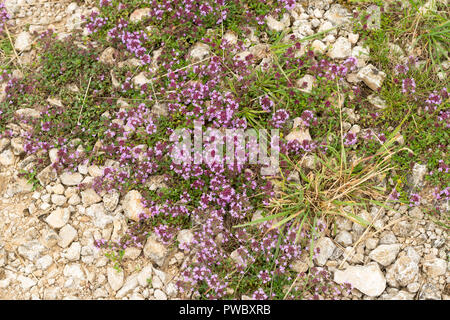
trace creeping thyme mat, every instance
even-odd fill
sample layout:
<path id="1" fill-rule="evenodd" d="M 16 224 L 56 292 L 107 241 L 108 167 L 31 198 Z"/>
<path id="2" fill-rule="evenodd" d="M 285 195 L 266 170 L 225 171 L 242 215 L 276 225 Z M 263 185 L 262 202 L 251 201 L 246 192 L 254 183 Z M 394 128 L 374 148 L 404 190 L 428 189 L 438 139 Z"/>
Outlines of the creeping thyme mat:
<path id="1" fill-rule="evenodd" d="M 15 0 L 5 0 L 0 6 L 0 299 L 277 299 L 448 299 L 448 205 L 449 195 L 448 120 L 449 27 L 446 1 L 384 1 L 283 0 L 275 1 L 107 0 L 64 3 L 31 2 L 22 6 Z"/>

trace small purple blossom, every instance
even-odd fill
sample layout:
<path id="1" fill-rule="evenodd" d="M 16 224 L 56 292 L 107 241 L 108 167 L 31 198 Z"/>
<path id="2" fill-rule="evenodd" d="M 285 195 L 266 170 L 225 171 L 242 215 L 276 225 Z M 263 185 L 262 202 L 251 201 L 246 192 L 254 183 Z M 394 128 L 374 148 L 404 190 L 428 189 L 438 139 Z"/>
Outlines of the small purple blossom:
<path id="1" fill-rule="evenodd" d="M 406 78 L 402 80 L 402 93 L 406 94 L 415 93 L 416 85 L 414 78 Z"/>
<path id="2" fill-rule="evenodd" d="M 409 200 L 410 202 L 410 207 L 417 206 L 419 206 L 421 201 L 421 199 L 420 195 L 416 193 L 412 193 Z"/>
<path id="3" fill-rule="evenodd" d="M 286 110 L 284 109 L 280 109 L 273 113 L 271 124 L 276 128 L 278 128 L 282 127 L 289 118 L 289 112 Z"/>
<path id="4" fill-rule="evenodd" d="M 344 145 L 348 146 L 353 145 L 357 143 L 357 135 L 352 132 L 348 132 L 344 137 Z"/>
<path id="5" fill-rule="evenodd" d="M 261 288 L 257 289 L 254 293 L 253 292 L 252 299 L 257 300 L 266 300 L 268 297 L 265 293 L 263 289 Z"/>

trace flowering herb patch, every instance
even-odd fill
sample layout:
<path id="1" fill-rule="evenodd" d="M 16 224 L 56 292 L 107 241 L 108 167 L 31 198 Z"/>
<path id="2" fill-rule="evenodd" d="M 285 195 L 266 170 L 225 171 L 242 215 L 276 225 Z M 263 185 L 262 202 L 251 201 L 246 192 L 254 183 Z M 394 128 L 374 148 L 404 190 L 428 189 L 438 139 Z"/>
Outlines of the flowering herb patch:
<path id="1" fill-rule="evenodd" d="M 8 124 L 14 120 L 22 124 L 27 132 L 22 136 L 25 154 L 36 156 L 37 164 L 29 170 L 35 174 L 49 166 L 60 171 L 76 171 L 79 165 L 98 165 L 104 169 L 88 186 L 99 192 L 116 190 L 124 195 L 131 190 L 140 191 L 144 208 L 136 219 L 130 219 L 126 234 L 118 241 L 96 240 L 96 247 L 121 253 L 128 247 L 143 247 L 148 237 L 153 236 L 167 246 L 178 246 L 190 259 L 184 265 L 177 286 L 185 297 L 210 299 L 235 298 L 246 295 L 255 299 L 304 299 L 337 298 L 349 292 L 350 286 L 333 284 L 326 269 L 310 268 L 308 262 L 317 258 L 320 252 L 313 245 L 328 228 L 337 213 L 352 218 L 342 208 L 350 204 L 362 207 L 374 201 L 403 202 L 418 207 L 422 198 L 415 189 L 407 190 L 405 183 L 380 183 L 379 177 L 385 175 L 393 181 L 406 180 L 407 169 L 428 148 L 433 148 L 429 162 L 436 200 L 448 199 L 448 145 L 448 88 L 439 84 L 428 87 L 415 55 L 391 66 L 386 85 L 374 93 L 359 82 L 351 86 L 345 81 L 357 71 L 358 58 L 352 56 L 337 61 L 315 51 L 296 36 L 267 30 L 266 17 L 279 17 L 296 7 L 294 1 L 196 1 L 186 0 L 138 1 L 99 0 L 98 9 L 85 18 L 85 33 L 58 41 L 51 31 L 38 35 L 40 73 L 31 73 L 20 79 L 6 68 L 0 75 L 7 82 L 5 99 L 0 102 L 0 136 L 10 136 L 14 129 Z M 245 161 L 235 161 L 213 154 L 210 162 L 175 162 L 172 156 L 177 142 L 170 137 L 178 130 L 195 135 L 197 121 L 213 131 L 263 129 L 280 133 L 267 150 L 272 154 L 280 153 L 279 170 L 271 175 L 261 175 L 262 164 L 250 162 L 251 142 L 239 146 L 237 139 L 230 142 Z M 371 93 L 389 100 L 389 107 L 375 110 L 369 101 Z M 176 234 L 187 227 L 193 231 L 193 242 L 180 244 Z M 216 137 L 204 136 L 201 142 L 205 152 L 214 152 Z M 191 146 L 176 151 L 179 157 L 202 158 Z M 368 30 L 364 16 L 359 30 L 368 38 L 382 35 Z M 399 131 L 409 135 L 405 147 L 398 146 Z M 300 261 L 306 264 L 306 270 L 295 270 L 291 263 Z M 0 4 L 0 24 L 9 17 Z M 56 159 L 51 163 L 46 155 L 53 150 Z M 391 170 L 390 160 L 404 171 Z M 251 37 L 267 39 L 256 45 Z M 38 113 L 22 113 L 30 108 Z"/>

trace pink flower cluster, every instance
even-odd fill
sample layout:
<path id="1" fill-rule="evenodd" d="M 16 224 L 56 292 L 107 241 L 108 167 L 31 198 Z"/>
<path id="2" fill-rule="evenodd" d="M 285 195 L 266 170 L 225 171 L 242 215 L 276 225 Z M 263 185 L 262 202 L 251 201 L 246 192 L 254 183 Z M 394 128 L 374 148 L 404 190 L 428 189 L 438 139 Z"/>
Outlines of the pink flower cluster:
<path id="1" fill-rule="evenodd" d="M 3 2 L 0 2 L 0 35 L 2 34 L 4 30 L 3 29 L 4 24 L 8 23 L 7 22 L 7 20 L 11 19 L 11 17 L 6 9 L 6 8 Z"/>

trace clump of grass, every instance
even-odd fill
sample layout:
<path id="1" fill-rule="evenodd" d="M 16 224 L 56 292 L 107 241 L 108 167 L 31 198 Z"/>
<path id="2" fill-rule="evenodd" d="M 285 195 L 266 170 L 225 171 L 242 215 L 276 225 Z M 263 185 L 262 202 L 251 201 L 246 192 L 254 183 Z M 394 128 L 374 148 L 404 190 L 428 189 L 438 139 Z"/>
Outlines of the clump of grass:
<path id="1" fill-rule="evenodd" d="M 397 2 L 384 3 L 380 28 L 373 30 L 364 29 L 365 22 L 368 18 L 364 12 L 357 18 L 360 22 L 354 24 L 354 32 L 359 34 L 370 52 L 370 62 L 388 74 L 382 87 L 376 94 L 386 102 L 386 108 L 382 110 L 376 109 L 365 99 L 372 91 L 363 91 L 363 102 L 360 107 L 361 121 L 360 126 L 367 128 L 374 128 L 387 134 L 402 121 L 401 133 L 405 139 L 404 144 L 412 151 L 394 154 L 392 161 L 398 168 L 392 176 L 395 181 L 399 180 L 406 183 L 406 178 L 415 163 L 427 164 L 429 171 L 425 179 L 433 185 L 445 188 L 449 174 L 438 167 L 440 162 L 448 163 L 448 130 L 444 130 L 447 122 L 445 117 L 448 104 L 448 84 L 445 80 L 445 73 L 442 69 L 442 63 L 447 57 L 439 48 L 444 48 L 448 53 L 448 14 L 440 1 L 428 2 L 434 5 L 424 10 L 425 1 Z M 362 155 L 374 152 L 378 146 L 377 141 L 368 141 L 357 150 Z M 403 92 L 403 82 L 413 79 L 418 88 L 411 92 Z M 437 94 L 441 97 L 440 102 L 431 108 L 426 104 L 430 97 Z M 398 66 L 409 66 L 409 70 L 404 73 L 398 72 Z M 409 117 L 402 122 L 405 113 Z"/>
<path id="2" fill-rule="evenodd" d="M 283 173 L 274 183 L 278 186 L 278 190 L 268 206 L 270 214 L 263 218 L 241 226 L 251 225 L 271 220 L 275 221 L 271 228 L 279 228 L 289 222 L 292 227 L 299 227 L 299 234 L 303 226 L 316 226 L 318 221 L 328 221 L 334 217 L 340 215 L 364 226 L 369 226 L 368 222 L 355 214 L 342 208 L 350 206 L 355 213 L 357 207 L 365 207 L 371 203 L 383 206 L 382 202 L 386 197 L 387 188 L 383 183 L 384 178 L 395 168 L 390 161 L 394 155 L 405 148 L 399 148 L 395 142 L 398 136 L 399 126 L 384 143 L 380 141 L 380 148 L 372 155 L 360 158 L 355 155 L 351 156 L 344 144 L 344 134 L 342 128 L 342 112 L 341 117 L 341 135 L 333 138 L 339 142 L 334 146 L 330 144 L 326 153 L 314 155 L 315 168 L 311 170 L 305 170 L 302 165 L 305 160 L 306 155 L 297 160 L 291 159 L 288 154 L 282 155 L 287 165 L 288 172 L 298 172 L 299 180 L 289 181 Z M 337 103 L 342 106 L 342 96 Z"/>
<path id="3" fill-rule="evenodd" d="M 428 56 L 434 65 L 444 60 L 449 58 L 450 28 L 450 24 L 448 8 L 442 1 L 430 0 L 426 2 L 422 1 L 414 1 L 410 0 L 411 8 L 409 11 L 409 15 L 413 17 L 411 26 L 415 26 L 411 35 L 411 40 L 412 44 L 421 47 L 427 51 Z"/>

